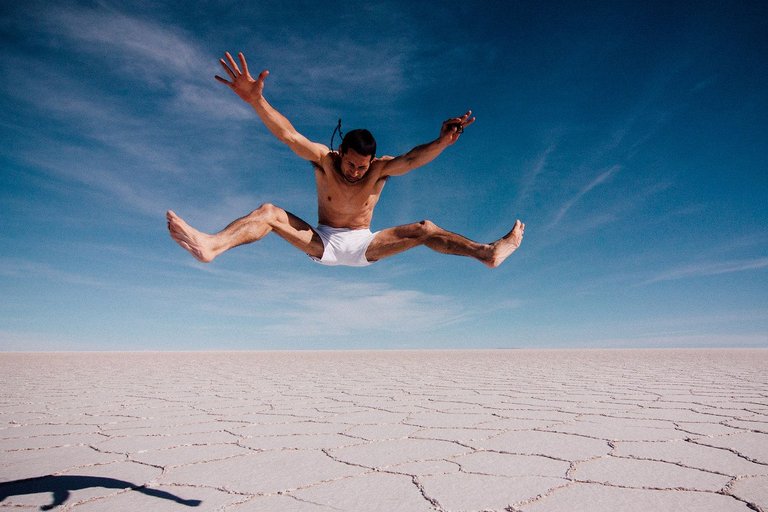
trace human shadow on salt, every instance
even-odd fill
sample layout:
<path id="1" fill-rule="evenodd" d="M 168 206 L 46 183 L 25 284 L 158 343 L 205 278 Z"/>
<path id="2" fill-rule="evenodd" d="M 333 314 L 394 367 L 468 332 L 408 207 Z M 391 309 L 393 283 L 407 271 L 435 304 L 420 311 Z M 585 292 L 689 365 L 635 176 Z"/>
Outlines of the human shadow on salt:
<path id="1" fill-rule="evenodd" d="M 160 499 L 170 500 L 185 506 L 196 507 L 203 503 L 199 500 L 186 500 L 168 492 L 137 485 L 130 482 L 111 478 L 79 475 L 65 475 L 61 476 L 48 476 L 5 482 L 0 482 L 0 503 L 11 496 L 45 493 L 53 493 L 53 502 L 48 505 L 41 506 L 40 510 L 50 510 L 65 503 L 69 498 L 72 491 L 98 487 L 110 489 L 127 489 Z"/>

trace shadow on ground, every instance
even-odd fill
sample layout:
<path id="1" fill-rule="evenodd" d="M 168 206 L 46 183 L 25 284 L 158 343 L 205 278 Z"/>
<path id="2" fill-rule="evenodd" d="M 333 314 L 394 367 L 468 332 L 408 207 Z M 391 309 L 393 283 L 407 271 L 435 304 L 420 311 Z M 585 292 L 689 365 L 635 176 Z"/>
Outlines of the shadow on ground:
<path id="1" fill-rule="evenodd" d="M 48 476 L 0 483 L 0 503 L 11 496 L 45 493 L 53 493 L 53 503 L 41 507 L 41 510 L 50 510 L 65 503 L 68 499 L 72 491 L 96 487 L 111 489 L 129 489 L 155 498 L 170 500 L 180 504 L 192 507 L 199 506 L 202 502 L 198 500 L 186 500 L 168 492 L 135 485 L 130 482 L 111 478 L 77 475 L 68 475 L 64 476 Z"/>

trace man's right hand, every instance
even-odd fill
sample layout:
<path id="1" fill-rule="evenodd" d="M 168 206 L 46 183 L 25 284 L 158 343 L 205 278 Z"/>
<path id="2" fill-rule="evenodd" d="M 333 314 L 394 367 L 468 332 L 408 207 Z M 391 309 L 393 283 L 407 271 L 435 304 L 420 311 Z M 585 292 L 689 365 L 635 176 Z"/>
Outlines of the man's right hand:
<path id="1" fill-rule="evenodd" d="M 242 52 L 238 54 L 241 66 L 239 67 L 229 52 L 225 52 L 225 56 L 227 60 L 220 59 L 221 64 L 230 79 L 229 81 L 216 74 L 215 79 L 226 85 L 236 93 L 241 99 L 250 104 L 260 99 L 262 96 L 265 78 L 269 75 L 269 70 L 263 70 L 255 81 L 249 72 L 246 60 Z"/>

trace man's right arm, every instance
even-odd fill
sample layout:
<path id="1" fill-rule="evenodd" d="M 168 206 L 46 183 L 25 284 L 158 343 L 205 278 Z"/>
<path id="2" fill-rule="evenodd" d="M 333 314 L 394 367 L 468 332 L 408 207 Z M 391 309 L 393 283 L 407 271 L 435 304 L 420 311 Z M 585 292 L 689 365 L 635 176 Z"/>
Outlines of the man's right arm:
<path id="1" fill-rule="evenodd" d="M 228 51 L 225 55 L 228 60 L 220 59 L 220 63 L 229 76 L 231 82 L 217 75 L 215 78 L 229 87 L 242 99 L 251 106 L 271 133 L 290 148 L 295 153 L 302 158 L 311 162 L 319 164 L 323 157 L 331 151 L 325 145 L 311 141 L 298 132 L 286 117 L 272 107 L 263 96 L 264 81 L 270 72 L 263 70 L 255 81 L 248 71 L 247 63 L 243 54 L 239 52 L 239 59 L 242 67 L 242 71 Z"/>

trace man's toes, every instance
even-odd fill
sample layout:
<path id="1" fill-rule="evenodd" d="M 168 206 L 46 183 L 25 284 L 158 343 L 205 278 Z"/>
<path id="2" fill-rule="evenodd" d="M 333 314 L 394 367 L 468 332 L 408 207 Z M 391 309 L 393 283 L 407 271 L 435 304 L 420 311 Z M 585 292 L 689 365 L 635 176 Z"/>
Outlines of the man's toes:
<path id="1" fill-rule="evenodd" d="M 189 241 L 184 235 L 180 233 L 175 231 L 171 231 L 170 234 L 173 239 L 179 243 L 188 243 Z"/>
<path id="2" fill-rule="evenodd" d="M 185 236 L 185 232 L 180 225 L 172 222 L 170 223 L 169 224 L 169 228 L 172 234 L 173 234 L 177 236 Z"/>

